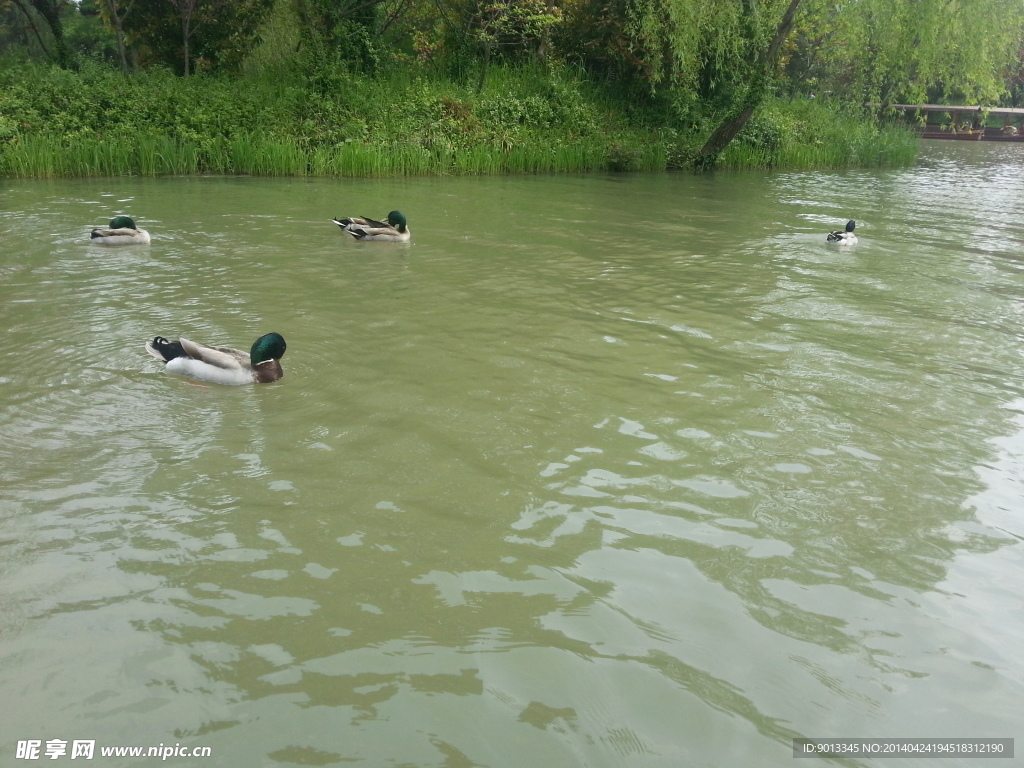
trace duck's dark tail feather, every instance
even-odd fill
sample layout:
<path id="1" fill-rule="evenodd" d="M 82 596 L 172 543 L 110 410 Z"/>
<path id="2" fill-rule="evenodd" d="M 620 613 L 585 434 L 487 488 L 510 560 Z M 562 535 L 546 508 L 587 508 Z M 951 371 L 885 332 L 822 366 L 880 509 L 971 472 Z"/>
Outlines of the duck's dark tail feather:
<path id="1" fill-rule="evenodd" d="M 163 337 L 158 336 L 146 344 L 147 351 L 153 356 L 166 362 L 179 357 L 189 357 L 179 341 L 172 342 Z"/>

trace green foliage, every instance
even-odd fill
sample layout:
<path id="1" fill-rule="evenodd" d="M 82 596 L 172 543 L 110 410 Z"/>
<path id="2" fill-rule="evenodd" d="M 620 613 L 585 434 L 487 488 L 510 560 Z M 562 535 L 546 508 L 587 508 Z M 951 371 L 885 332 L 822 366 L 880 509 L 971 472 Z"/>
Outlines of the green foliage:
<path id="1" fill-rule="evenodd" d="M 905 129 L 889 125 L 879 125 L 859 114 L 844 112 L 840 105 L 822 100 L 773 100 L 755 115 L 731 145 L 723 152 L 718 166 L 728 168 L 835 168 L 901 165 L 912 162 L 916 158 L 918 142 L 915 136 Z"/>
<path id="2" fill-rule="evenodd" d="M 1024 14 L 1019 0 L 862 0 L 854 4 L 838 4 L 831 0 L 806 0 L 810 6 L 795 46 L 790 72 L 834 92 L 844 92 L 850 100 L 897 103 L 943 102 L 950 103 L 995 103 L 1007 89 L 1010 69 L 1020 58 L 1019 54 L 1024 37 Z"/>
<path id="3" fill-rule="evenodd" d="M 305 50 L 301 65 L 310 84 L 320 92 L 327 94 L 336 86 L 334 75 L 349 72 L 367 74 L 375 72 L 380 63 L 380 53 L 377 40 L 379 8 L 377 3 L 370 0 L 295 0 L 295 6 L 300 24 L 300 37 Z"/>
<path id="4" fill-rule="evenodd" d="M 661 170 L 685 166 L 699 147 L 703 129 L 675 129 L 658 122 L 663 112 L 628 111 L 626 103 L 582 79 L 579 71 L 539 67 L 495 67 L 486 89 L 478 96 L 472 87 L 439 77 L 425 78 L 414 69 L 390 68 L 385 78 L 343 72 L 341 90 L 329 96 L 318 95 L 298 80 L 291 83 L 268 77 L 178 77 L 166 69 L 127 76 L 107 66 L 86 60 L 79 73 L 24 63 L 0 71 L 0 175 L 33 177 L 137 174 L 146 175 L 206 173 L 339 176 Z M 725 166 L 800 167 L 815 163 L 832 166 L 905 162 L 916 141 L 911 133 L 881 131 L 862 116 L 839 114 L 835 105 L 822 100 L 772 101 L 749 125 L 723 157 Z"/>
<path id="5" fill-rule="evenodd" d="M 705 100 L 729 103 L 732 99 L 732 91 L 746 82 L 756 54 L 770 36 L 786 3 L 781 0 L 654 0 L 579 0 L 566 10 L 566 23 L 560 31 L 559 44 L 570 55 L 618 80 L 645 83 L 649 88 L 676 89 L 698 95 Z"/>
<path id="6" fill-rule="evenodd" d="M 679 131 L 712 130 L 720 119 L 763 96 L 827 93 L 852 102 L 970 101 L 1020 103 L 1024 98 L 1021 52 L 1024 48 L 1024 15 L 1017 0 L 801 0 L 795 31 L 782 47 L 783 79 L 759 61 L 789 0 L 75 0 L 0 0 L 0 57 L 56 61 L 71 69 L 83 60 L 121 61 L 124 70 L 166 68 L 210 74 L 244 68 L 246 75 L 271 76 L 287 85 L 305 86 L 329 100 L 349 85 L 348 75 L 389 75 L 388 69 L 414 66 L 420 75 L 476 83 L 481 95 L 491 76 L 490 62 L 519 65 L 538 60 L 558 71 L 568 63 L 582 67 L 586 78 L 610 91 L 631 122 L 644 122 Z M 125 35 L 114 34 L 121 22 Z"/>
<path id="7" fill-rule="evenodd" d="M 271 11 L 264 19 L 256 34 L 258 42 L 242 61 L 240 72 L 247 78 L 266 79 L 275 83 L 294 84 L 299 76 L 296 59 L 300 47 L 301 35 L 300 25 L 294 3 L 289 0 L 275 0 Z"/>
<path id="8" fill-rule="evenodd" d="M 517 59 L 523 54 L 534 52 L 550 34 L 551 28 L 561 19 L 561 11 L 555 6 L 550 6 L 543 0 L 473 0 L 458 4 L 467 27 L 478 42 L 494 49 L 510 58 Z"/>
<path id="9" fill-rule="evenodd" d="M 101 65 L 86 61 L 79 73 L 25 66 L 0 78 L 0 112 L 23 133 L 34 134 L 45 132 L 69 136 L 87 133 L 101 134 L 117 131 L 163 134 L 173 137 L 226 136 L 237 130 L 258 130 L 266 126 L 281 127 L 293 112 L 294 101 L 301 101 L 301 94 L 292 90 L 271 94 L 257 88 L 240 89 L 230 80 L 212 78 L 194 82 L 178 78 L 166 70 L 156 70 L 132 78 Z"/>
<path id="10" fill-rule="evenodd" d="M 68 7 L 63 14 L 65 37 L 70 48 L 80 57 L 110 62 L 117 62 L 117 45 L 112 33 L 103 23 L 95 0 L 81 0 L 76 7 Z"/>
<path id="11" fill-rule="evenodd" d="M 123 24 L 127 43 L 138 51 L 144 66 L 165 66 L 179 72 L 183 71 L 184 37 L 188 36 L 189 70 L 204 72 L 235 69 L 258 42 L 257 31 L 273 6 L 273 0 L 163 0 L 149 2 L 135 0 Z M 183 15 L 187 17 L 189 29 L 183 31 Z"/>

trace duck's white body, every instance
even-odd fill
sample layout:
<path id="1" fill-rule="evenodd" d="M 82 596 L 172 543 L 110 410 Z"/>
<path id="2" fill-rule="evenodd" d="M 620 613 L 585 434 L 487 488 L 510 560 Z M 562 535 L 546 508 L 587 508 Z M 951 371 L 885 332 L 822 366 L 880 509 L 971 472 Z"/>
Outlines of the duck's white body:
<path id="1" fill-rule="evenodd" d="M 166 370 L 170 373 L 182 375 L 194 379 L 219 384 L 235 386 L 256 383 L 254 372 L 249 365 L 239 363 L 232 367 L 220 367 L 204 360 L 186 357 L 179 357 L 166 362 Z"/>
<path id="2" fill-rule="evenodd" d="M 150 244 L 150 236 L 147 231 L 136 227 L 135 223 L 130 217 L 121 215 L 111 220 L 109 228 L 96 228 L 91 231 L 91 242 L 97 244 L 112 245 Z"/>
<path id="3" fill-rule="evenodd" d="M 364 217 L 357 217 L 335 218 L 331 220 L 344 230 L 358 240 L 394 242 L 406 242 L 410 240 L 411 234 L 404 215 L 397 211 L 393 211 L 389 213 L 386 221 L 379 221 Z"/>
<path id="4" fill-rule="evenodd" d="M 155 358 L 164 362 L 168 372 L 211 383 L 235 386 L 276 381 L 284 375 L 279 360 L 283 356 L 285 347 L 284 340 L 276 334 L 269 334 L 258 339 L 250 353 L 227 347 L 214 347 L 179 338 L 175 343 L 158 336 L 146 344 L 146 350 Z M 264 342 L 271 336 L 280 340 L 279 346 L 273 346 L 277 341 Z M 260 360 L 253 364 L 253 355 Z"/>
<path id="5" fill-rule="evenodd" d="M 91 242 L 96 244 L 113 245 L 148 244 L 152 241 L 149 234 L 146 230 L 140 229 L 118 228 L 116 229 L 93 229 L 91 235 Z"/>

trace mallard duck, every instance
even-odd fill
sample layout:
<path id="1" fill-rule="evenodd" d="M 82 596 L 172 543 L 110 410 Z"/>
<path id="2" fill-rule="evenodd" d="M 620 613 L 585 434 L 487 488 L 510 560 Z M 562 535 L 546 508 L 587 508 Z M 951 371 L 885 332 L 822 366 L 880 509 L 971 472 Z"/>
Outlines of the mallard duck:
<path id="1" fill-rule="evenodd" d="M 399 242 L 409 241 L 411 233 L 407 226 L 406 216 L 398 211 L 391 211 L 383 222 L 363 217 L 335 218 L 333 222 L 358 240 L 365 240 Z"/>
<path id="2" fill-rule="evenodd" d="M 845 231 L 835 231 L 831 232 L 827 235 L 826 242 L 841 245 L 852 245 L 857 243 L 858 239 L 854 232 L 856 223 L 853 219 L 846 223 Z"/>
<path id="3" fill-rule="evenodd" d="M 127 216 L 120 215 L 112 219 L 108 229 L 99 228 L 93 229 L 91 233 L 91 243 L 111 245 L 144 244 L 150 243 L 150 236 L 148 232 L 137 227 L 133 220 Z"/>
<path id="4" fill-rule="evenodd" d="M 237 385 L 274 382 L 284 375 L 279 361 L 285 353 L 286 345 L 284 338 L 275 332 L 259 337 L 253 344 L 249 353 L 226 347 L 213 347 L 193 342 L 183 338 L 174 341 L 158 336 L 146 344 L 146 350 L 155 358 L 164 362 L 167 371 L 203 381 L 229 385 Z"/>

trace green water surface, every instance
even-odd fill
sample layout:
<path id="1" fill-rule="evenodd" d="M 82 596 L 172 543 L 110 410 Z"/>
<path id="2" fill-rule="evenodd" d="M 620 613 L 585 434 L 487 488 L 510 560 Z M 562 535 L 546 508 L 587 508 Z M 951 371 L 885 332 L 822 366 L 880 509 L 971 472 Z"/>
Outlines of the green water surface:
<path id="1" fill-rule="evenodd" d="M 16 757 L 19 740 L 95 740 L 98 766 L 135 766 L 156 761 L 99 756 L 109 745 L 211 747 L 209 759 L 172 757 L 160 764 L 219 766 L 605 767 L 791 766 L 793 737 L 1018 737 L 1024 710 L 1024 357 L 1024 146 L 932 141 L 916 168 L 878 171 L 351 180 L 204 178 L 0 181 L 4 244 L 0 258 L 0 698 L 0 766 L 34 764 Z M 243 347 L 270 330 L 288 339 L 280 383 L 238 388 L 193 383 L 166 373 L 142 348 L 155 334 Z M 335 215 L 382 216 L 396 207 L 409 217 L 411 244 L 356 243 L 329 221 Z M 151 246 L 92 247 L 88 230 L 123 212 L 152 233 Z M 854 217 L 860 244 L 841 251 L 823 240 Z M 923 757 L 895 762 L 901 768 L 934 763 Z"/>

